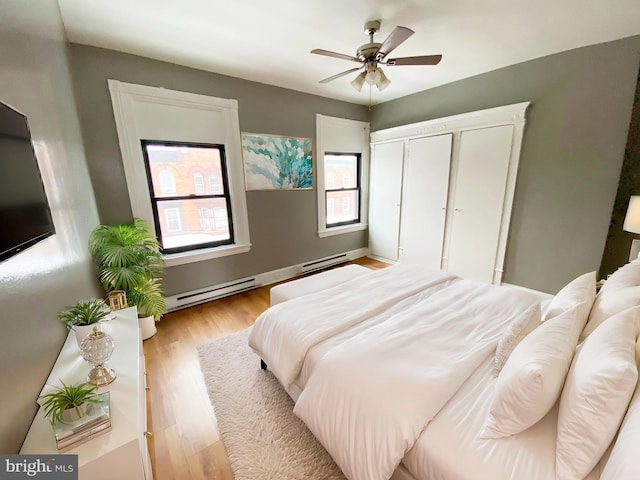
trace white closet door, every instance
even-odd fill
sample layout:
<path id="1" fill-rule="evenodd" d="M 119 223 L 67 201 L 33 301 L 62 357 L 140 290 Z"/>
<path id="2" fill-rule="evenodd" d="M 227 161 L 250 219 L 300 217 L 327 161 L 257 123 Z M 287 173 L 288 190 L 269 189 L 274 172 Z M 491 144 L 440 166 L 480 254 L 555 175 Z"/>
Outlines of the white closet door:
<path id="1" fill-rule="evenodd" d="M 497 248 L 503 215 L 505 192 L 514 129 L 512 125 L 501 126 L 461 132 L 454 196 L 452 222 L 448 255 L 448 266 L 447 270 L 468 279 L 491 283 L 496 265 Z"/>
<path id="2" fill-rule="evenodd" d="M 448 134 L 410 140 L 409 145 L 409 153 L 405 165 L 402 208 L 400 260 L 404 263 L 415 263 L 430 269 L 438 270 L 441 268 L 451 156 L 453 134 Z"/>
<path id="3" fill-rule="evenodd" d="M 386 144 L 375 145 L 372 152 L 370 176 L 370 200 L 369 221 L 370 251 L 371 255 L 394 261 L 398 261 L 399 232 L 400 224 L 400 209 L 402 186 L 402 178 L 404 143 L 400 141 Z"/>

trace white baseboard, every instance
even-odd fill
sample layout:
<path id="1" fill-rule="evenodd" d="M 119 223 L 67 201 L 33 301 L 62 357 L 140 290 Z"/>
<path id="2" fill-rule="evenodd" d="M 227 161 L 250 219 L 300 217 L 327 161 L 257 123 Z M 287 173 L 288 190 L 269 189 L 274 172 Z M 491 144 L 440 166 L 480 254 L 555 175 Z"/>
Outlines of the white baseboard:
<path id="1" fill-rule="evenodd" d="M 386 263 L 390 265 L 396 265 L 400 263 L 399 261 L 394 261 L 390 259 L 383 257 L 378 256 L 369 254 L 369 258 Z"/>
<path id="2" fill-rule="evenodd" d="M 368 248 L 362 248 L 318 259 L 279 269 L 262 273 L 225 283 L 214 285 L 191 291 L 165 297 L 168 311 L 173 311 L 214 300 L 259 287 L 287 280 L 319 269 L 353 260 L 368 255 Z"/>

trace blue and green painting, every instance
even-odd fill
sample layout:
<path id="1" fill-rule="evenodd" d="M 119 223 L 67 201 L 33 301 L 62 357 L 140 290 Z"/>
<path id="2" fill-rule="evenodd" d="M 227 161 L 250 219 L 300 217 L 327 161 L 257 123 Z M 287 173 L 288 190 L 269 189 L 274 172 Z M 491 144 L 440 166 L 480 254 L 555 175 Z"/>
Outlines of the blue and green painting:
<path id="1" fill-rule="evenodd" d="M 247 190 L 298 189 L 312 189 L 312 150 L 311 139 L 251 134 L 242 134 L 242 141 L 246 186 Z"/>

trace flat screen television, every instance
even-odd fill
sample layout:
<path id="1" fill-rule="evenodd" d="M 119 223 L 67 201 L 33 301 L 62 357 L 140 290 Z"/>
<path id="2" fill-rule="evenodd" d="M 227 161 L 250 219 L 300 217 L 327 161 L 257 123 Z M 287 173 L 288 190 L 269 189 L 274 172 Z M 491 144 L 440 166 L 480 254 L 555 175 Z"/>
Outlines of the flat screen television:
<path id="1" fill-rule="evenodd" d="M 54 234 L 55 230 L 34 149 L 26 116 L 0 101 L 0 261 L 3 261 Z"/>

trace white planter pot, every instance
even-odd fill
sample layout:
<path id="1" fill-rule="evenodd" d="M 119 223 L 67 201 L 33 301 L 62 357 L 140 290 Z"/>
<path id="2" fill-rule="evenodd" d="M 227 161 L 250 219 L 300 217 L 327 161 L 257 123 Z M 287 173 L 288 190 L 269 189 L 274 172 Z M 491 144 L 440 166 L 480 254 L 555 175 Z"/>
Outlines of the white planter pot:
<path id="1" fill-rule="evenodd" d="M 92 332 L 94 327 L 97 326 L 100 331 L 101 327 L 99 323 L 94 324 L 86 325 L 76 325 L 72 327 L 75 333 L 77 344 L 80 349 L 82 340 Z"/>
<path id="2" fill-rule="evenodd" d="M 85 415 L 87 408 L 88 403 L 84 403 L 78 406 L 78 411 L 74 408 L 67 409 L 62 412 L 61 420 L 64 422 L 69 423 L 76 421 L 83 417 Z M 80 416 L 77 415 L 79 410 Z"/>
<path id="3" fill-rule="evenodd" d="M 152 337 L 157 331 L 155 323 L 155 320 L 153 316 L 149 316 L 145 317 L 139 317 L 138 322 L 139 320 L 139 326 L 141 330 L 141 334 L 142 340 L 145 340 Z"/>

